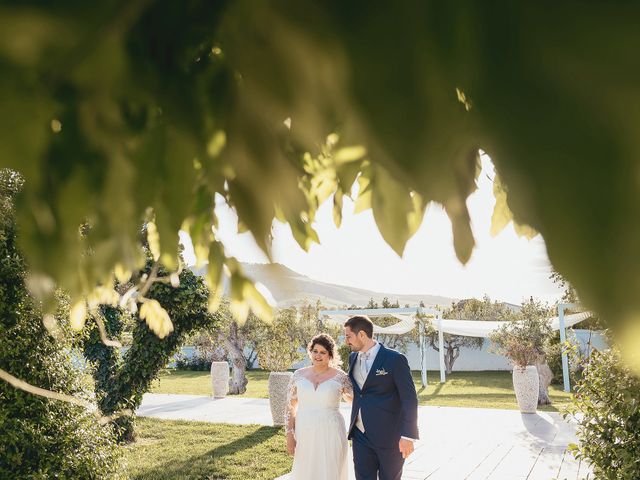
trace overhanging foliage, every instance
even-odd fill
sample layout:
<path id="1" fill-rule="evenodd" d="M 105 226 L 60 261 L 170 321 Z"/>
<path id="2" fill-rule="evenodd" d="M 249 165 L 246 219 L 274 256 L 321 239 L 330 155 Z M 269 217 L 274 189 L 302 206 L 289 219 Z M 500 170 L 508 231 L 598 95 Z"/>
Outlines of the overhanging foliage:
<path id="1" fill-rule="evenodd" d="M 184 225 L 194 240 L 199 261 L 209 260 L 208 286 L 219 293 L 224 263 L 230 271 L 234 313 L 243 318 L 250 307 L 266 316 L 269 307 L 215 238 L 214 194 L 222 195 L 266 251 L 273 217 L 289 222 L 296 240 L 305 248 L 318 239 L 311 225 L 318 205 L 333 195 L 335 221 L 340 223 L 342 199 L 358 180 L 357 209 L 371 208 L 384 239 L 400 254 L 420 223 L 428 202 L 442 203 L 452 220 L 455 249 L 462 262 L 469 260 L 474 243 L 465 200 L 475 188 L 479 148 L 491 155 L 501 176 L 496 188 L 495 232 L 513 219 L 543 234 L 552 264 L 574 285 L 587 307 L 598 312 L 619 334 L 624 352 L 640 369 L 640 295 L 640 256 L 636 253 L 640 238 L 640 119 L 639 4 L 563 2 L 551 9 L 544 3 L 408 1 L 385 3 L 298 0 L 215 2 L 195 0 L 187 2 L 115 1 L 93 5 L 64 1 L 45 6 L 36 2 L 0 7 L 0 162 L 23 173 L 27 183 L 19 212 L 25 250 L 34 271 L 46 274 L 71 292 L 74 302 L 99 283 L 110 284 L 112 271 L 135 271 L 141 268 L 137 232 L 141 220 L 153 220 L 158 229 L 158 254 L 168 267 L 177 265 L 177 229 Z M 94 226 L 86 240 L 78 236 L 78 225 L 87 220 Z M 89 243 L 93 256 L 78 255 Z"/>

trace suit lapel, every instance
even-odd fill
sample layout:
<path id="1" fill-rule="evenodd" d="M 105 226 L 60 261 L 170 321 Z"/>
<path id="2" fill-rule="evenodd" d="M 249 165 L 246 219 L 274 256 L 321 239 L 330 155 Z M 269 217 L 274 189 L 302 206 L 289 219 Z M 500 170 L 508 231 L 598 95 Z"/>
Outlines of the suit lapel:
<path id="1" fill-rule="evenodd" d="M 387 350 L 381 343 L 380 347 L 365 381 L 362 390 L 364 390 L 369 383 L 372 378 L 376 376 L 376 370 L 380 369 L 381 366 L 386 356 Z"/>
<path id="2" fill-rule="evenodd" d="M 353 388 L 357 391 L 359 392 L 360 391 L 360 387 L 359 387 L 357 382 L 354 377 L 354 366 L 358 358 L 357 354 L 353 356 L 353 360 L 350 361 L 349 369 L 349 373 L 348 374 L 351 380 Z"/>

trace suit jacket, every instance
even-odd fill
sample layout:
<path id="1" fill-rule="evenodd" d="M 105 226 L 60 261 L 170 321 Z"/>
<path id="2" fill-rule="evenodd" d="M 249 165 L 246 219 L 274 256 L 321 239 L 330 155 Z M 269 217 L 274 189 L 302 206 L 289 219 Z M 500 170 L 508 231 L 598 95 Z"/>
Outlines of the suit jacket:
<path id="1" fill-rule="evenodd" d="M 356 352 L 351 353 L 349 359 L 349 376 L 352 382 L 354 391 L 350 425 L 348 431 L 350 440 L 356 421 L 359 409 L 367 436 L 373 445 L 380 448 L 397 448 L 401 436 L 418 439 L 417 416 L 417 408 L 418 402 L 415 387 L 406 357 L 397 351 L 384 347 L 382 343 L 362 389 L 358 386 L 353 376 L 354 365 L 358 357 Z"/>

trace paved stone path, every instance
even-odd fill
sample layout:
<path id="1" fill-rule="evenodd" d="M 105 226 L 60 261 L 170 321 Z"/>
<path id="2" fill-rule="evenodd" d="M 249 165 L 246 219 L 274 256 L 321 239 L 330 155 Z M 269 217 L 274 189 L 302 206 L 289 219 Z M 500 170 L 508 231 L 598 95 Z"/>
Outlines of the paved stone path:
<path id="1" fill-rule="evenodd" d="M 575 441 L 575 425 L 567 422 L 557 413 L 542 412 L 532 415 L 509 410 L 420 406 L 419 411 L 419 426 L 422 439 L 416 443 L 416 450 L 405 463 L 403 479 L 456 480 L 470 479 L 511 480 L 592 479 L 589 469 L 567 450 L 567 445 Z M 219 423 L 272 425 L 268 401 L 264 399 L 229 397 L 222 399 L 201 396 L 157 394 L 146 394 L 137 415 L 167 419 L 195 420 Z M 340 410 L 347 420 L 350 407 L 345 404 Z"/>

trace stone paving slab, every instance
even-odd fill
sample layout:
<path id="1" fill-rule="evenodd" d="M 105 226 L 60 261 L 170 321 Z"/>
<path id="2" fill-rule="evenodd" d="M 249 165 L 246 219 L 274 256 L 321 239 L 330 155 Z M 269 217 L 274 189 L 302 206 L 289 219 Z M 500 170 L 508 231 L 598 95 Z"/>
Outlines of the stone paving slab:
<path id="1" fill-rule="evenodd" d="M 568 443 L 576 442 L 575 424 L 565 421 L 559 413 L 522 414 L 514 410 L 420 406 L 418 413 L 421 440 L 416 443 L 416 450 L 406 462 L 403 476 L 405 480 L 449 480 L 484 479 L 497 480 L 538 479 L 577 480 L 593 478 L 588 467 L 576 460 L 567 449 Z M 158 394 L 146 394 L 137 415 L 165 419 L 203 421 L 217 423 L 272 425 L 268 399 L 233 397 L 218 399 L 203 396 Z M 340 410 L 346 421 L 349 417 L 350 406 L 344 404 Z M 352 467 L 349 478 L 354 478 Z"/>

